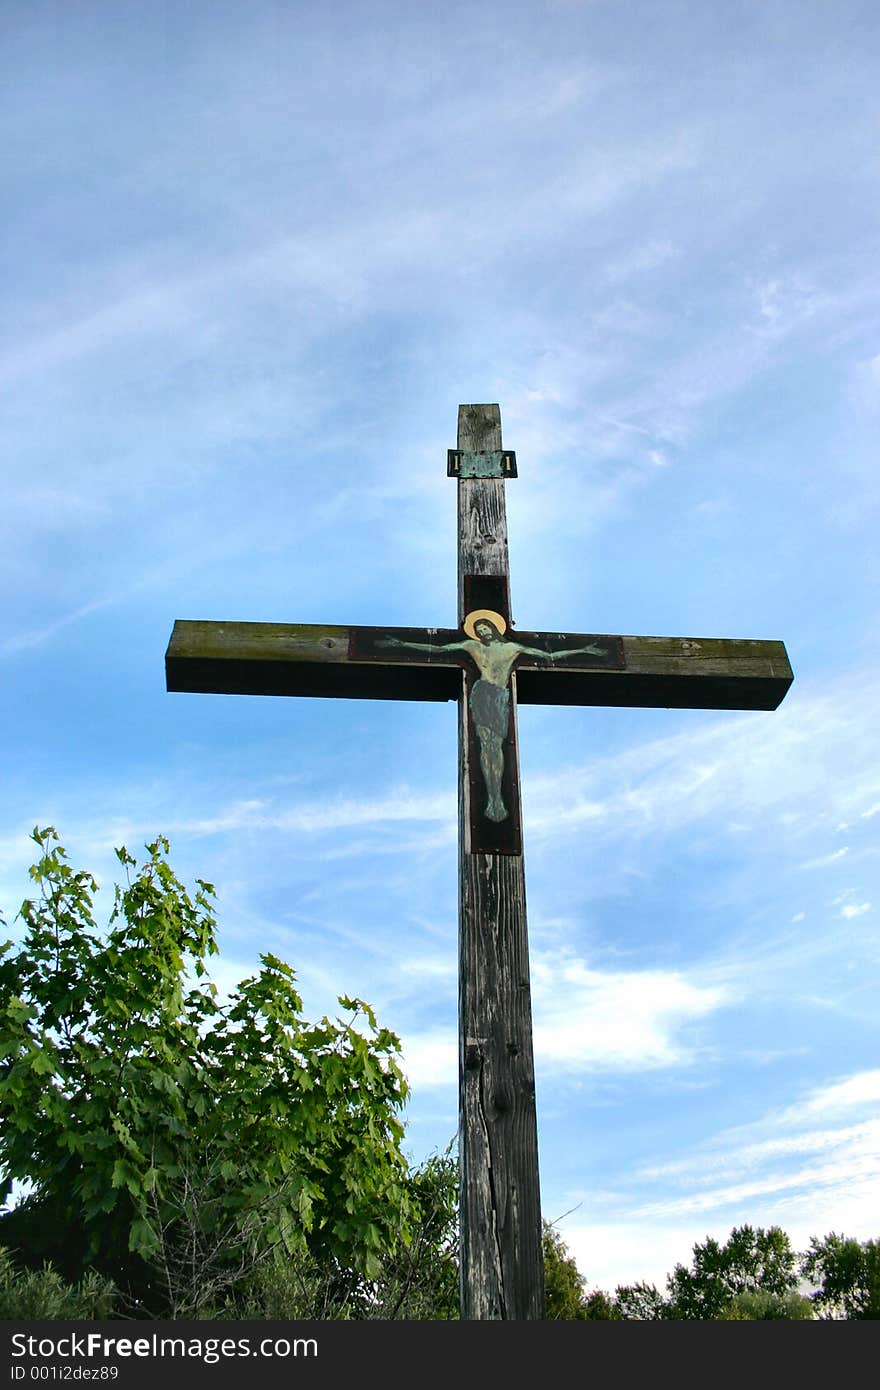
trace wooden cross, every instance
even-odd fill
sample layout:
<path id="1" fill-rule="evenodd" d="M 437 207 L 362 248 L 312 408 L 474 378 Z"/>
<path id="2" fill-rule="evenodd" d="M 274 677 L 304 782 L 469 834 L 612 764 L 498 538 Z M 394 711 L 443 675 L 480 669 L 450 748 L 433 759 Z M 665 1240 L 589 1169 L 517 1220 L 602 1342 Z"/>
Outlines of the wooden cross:
<path id="1" fill-rule="evenodd" d="M 543 1317 L 543 1275 L 529 967 L 516 731 L 516 703 L 768 710 L 778 707 L 793 678 L 783 642 L 515 632 L 510 611 L 504 479 L 516 476 L 515 455 L 502 449 L 499 406 L 465 404 L 459 408 L 457 449 L 448 452 L 447 472 L 458 479 L 458 625 L 455 629 L 372 628 L 240 622 L 176 621 L 166 655 L 166 687 L 172 691 L 459 701 L 460 850 L 459 983 L 460 1211 L 461 1315 L 468 1319 L 531 1319 Z"/>

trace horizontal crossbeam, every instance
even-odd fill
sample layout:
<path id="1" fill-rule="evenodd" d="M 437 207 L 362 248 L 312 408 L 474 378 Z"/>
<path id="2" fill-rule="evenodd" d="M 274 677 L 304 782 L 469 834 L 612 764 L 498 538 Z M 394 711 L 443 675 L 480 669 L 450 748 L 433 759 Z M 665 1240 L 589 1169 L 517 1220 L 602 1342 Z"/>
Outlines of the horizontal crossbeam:
<path id="1" fill-rule="evenodd" d="M 441 701 L 459 699 L 467 657 L 438 649 L 462 638 L 456 630 L 351 627 L 293 624 L 177 620 L 166 654 L 166 682 L 168 691 Z M 794 678 L 785 648 L 781 641 L 532 633 L 509 630 L 507 636 L 522 646 L 542 649 L 542 656 L 521 655 L 515 664 L 519 703 L 567 705 L 768 710 L 777 708 Z M 437 649 L 419 653 L 392 649 L 394 641 L 423 643 Z M 602 660 L 575 652 L 592 644 L 606 649 Z"/>

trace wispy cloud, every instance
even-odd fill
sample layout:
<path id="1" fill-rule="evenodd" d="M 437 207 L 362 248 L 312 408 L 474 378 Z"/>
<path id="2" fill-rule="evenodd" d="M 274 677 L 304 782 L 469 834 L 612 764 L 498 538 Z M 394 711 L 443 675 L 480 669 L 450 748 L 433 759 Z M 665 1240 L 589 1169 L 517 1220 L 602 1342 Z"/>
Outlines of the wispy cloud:
<path id="1" fill-rule="evenodd" d="M 870 1069 L 821 1086 L 808 1093 L 802 1100 L 787 1107 L 777 1114 L 772 1122 L 780 1126 L 789 1126 L 812 1122 L 817 1117 L 831 1115 L 845 1115 L 853 1110 L 880 1104 L 880 1069 Z"/>
<path id="2" fill-rule="evenodd" d="M 873 676 L 855 677 L 844 684 L 846 709 L 832 696 L 802 691 L 769 720 L 727 715 L 670 737 L 641 742 L 639 746 L 529 780 L 525 811 L 530 835 L 575 835 L 583 827 L 623 835 L 638 830 L 665 833 L 711 816 L 723 816 L 729 822 L 760 824 L 765 835 L 770 825 L 784 819 L 786 838 L 793 845 L 813 835 L 818 828 L 860 815 L 880 784 L 880 771 L 864 762 L 859 750 L 873 720 L 879 693 Z M 846 846 L 805 863 L 801 867 L 828 867 L 848 853 Z"/>
<path id="3" fill-rule="evenodd" d="M 733 1225 L 782 1225 L 797 1248 L 805 1248 L 811 1235 L 821 1236 L 833 1228 L 863 1240 L 876 1236 L 875 1216 L 880 1207 L 880 1120 L 876 1117 L 880 1094 L 880 1072 L 869 1070 L 817 1088 L 789 1106 L 763 1115 L 752 1124 L 725 1131 L 685 1153 L 661 1162 L 637 1164 L 621 1174 L 619 1182 L 600 1193 L 571 1193 L 571 1200 L 582 1202 L 582 1210 L 564 1225 L 564 1233 L 591 1281 L 605 1287 L 646 1277 L 661 1285 L 676 1259 L 687 1264 L 693 1243 L 711 1234 L 723 1240 Z M 644 1257 L 640 1260 L 637 1233 L 642 1236 Z"/>
<path id="4" fill-rule="evenodd" d="M 79 359 L 88 354 L 111 348 L 119 338 L 138 337 L 157 331 L 165 333 L 180 329 L 187 322 L 186 297 L 181 291 L 183 286 L 163 282 L 110 298 L 106 304 L 51 329 L 39 337 L 18 344 L 14 352 L 0 359 L 0 382 L 11 384 L 24 376 L 41 374 L 70 360 Z"/>
<path id="5" fill-rule="evenodd" d="M 844 846 L 839 849 L 823 856 L 803 862 L 800 867 L 804 869 L 809 869 L 824 868 L 840 860 L 849 853 L 849 846 Z"/>
<path id="6" fill-rule="evenodd" d="M 114 595 L 84 604 L 43 626 L 15 634 L 0 641 L 0 659 L 14 656 L 22 652 L 41 645 L 66 628 L 93 614 L 122 601 L 123 595 Z"/>
<path id="7" fill-rule="evenodd" d="M 838 1173 L 842 1182 L 865 1172 L 864 1159 L 878 1156 L 880 1121 L 877 1116 L 880 1099 L 880 1070 L 869 1070 L 816 1088 L 788 1106 L 767 1113 L 750 1124 L 727 1130 L 699 1146 L 690 1155 L 657 1165 L 644 1165 L 632 1174 L 633 1181 L 647 1184 L 664 1178 L 692 1189 L 684 1198 L 672 1197 L 677 1209 L 686 1210 L 688 1203 L 697 1203 L 700 1208 L 719 1207 L 748 1196 L 810 1185 L 823 1186 Z M 810 1165 L 779 1169 L 773 1166 L 792 1157 L 809 1158 Z M 816 1121 L 824 1122 L 825 1128 L 815 1129 Z M 838 1127 L 828 1127 L 833 1120 L 841 1122 Z M 853 1116 L 866 1116 L 853 1124 Z"/>
<path id="8" fill-rule="evenodd" d="M 454 819 L 455 809 L 454 794 L 444 795 L 440 793 L 424 795 L 402 788 L 377 799 L 347 798 L 334 799 L 330 803 L 316 802 L 284 807 L 273 807 L 257 800 L 237 803 L 218 817 L 172 822 L 170 828 L 174 833 L 199 836 L 218 834 L 240 829 L 271 829 L 284 832 L 324 833 L 364 826 L 376 828 L 386 823 L 434 821 L 449 822 Z"/>

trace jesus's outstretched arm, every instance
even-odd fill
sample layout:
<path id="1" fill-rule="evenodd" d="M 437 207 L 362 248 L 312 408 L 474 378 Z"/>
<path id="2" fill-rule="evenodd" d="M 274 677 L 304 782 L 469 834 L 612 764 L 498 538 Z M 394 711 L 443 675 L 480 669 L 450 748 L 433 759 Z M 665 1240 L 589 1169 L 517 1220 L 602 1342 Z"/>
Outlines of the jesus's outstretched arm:
<path id="1" fill-rule="evenodd" d="M 554 660 L 564 657 L 585 654 L 600 656 L 607 656 L 607 649 L 594 643 L 582 647 L 573 649 L 569 648 L 553 651 L 545 651 L 528 647 L 519 647 L 519 654 L 541 658 L 545 660 Z"/>
<path id="2" fill-rule="evenodd" d="M 457 642 L 442 644 L 437 644 L 414 642 L 390 637 L 376 640 L 375 646 L 382 648 L 397 648 L 417 651 L 434 652 L 465 650 L 465 643 Z"/>

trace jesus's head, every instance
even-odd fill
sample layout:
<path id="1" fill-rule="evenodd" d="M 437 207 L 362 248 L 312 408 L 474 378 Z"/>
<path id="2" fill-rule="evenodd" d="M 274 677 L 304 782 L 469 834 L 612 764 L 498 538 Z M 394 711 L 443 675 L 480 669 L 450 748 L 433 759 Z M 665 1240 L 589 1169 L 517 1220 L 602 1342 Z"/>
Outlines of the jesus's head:
<path id="1" fill-rule="evenodd" d="M 474 624 L 475 635 L 485 646 L 491 642 L 500 640 L 500 634 L 491 621 L 487 619 L 481 619 Z"/>
<path id="2" fill-rule="evenodd" d="M 488 609 L 480 609 L 468 613 L 463 622 L 463 628 L 469 638 L 479 640 L 484 646 L 502 640 L 507 627 L 507 623 L 502 615 Z"/>

